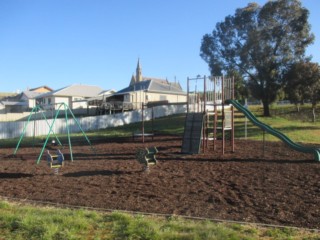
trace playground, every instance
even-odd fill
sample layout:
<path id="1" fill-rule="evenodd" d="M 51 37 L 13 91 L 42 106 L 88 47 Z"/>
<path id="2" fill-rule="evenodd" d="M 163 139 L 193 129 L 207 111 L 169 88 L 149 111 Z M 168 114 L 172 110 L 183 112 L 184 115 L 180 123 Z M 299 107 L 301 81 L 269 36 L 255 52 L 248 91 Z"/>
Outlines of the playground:
<path id="1" fill-rule="evenodd" d="M 235 139 L 235 154 L 231 150 L 231 145 L 226 140 L 224 155 L 220 150 L 222 145 L 220 141 L 216 142 L 217 151 L 208 151 L 198 154 L 181 154 L 182 137 L 172 136 L 156 136 L 153 141 L 146 139 L 145 143 L 128 138 L 122 138 L 93 141 L 95 154 L 85 142 L 81 144 L 73 143 L 73 161 L 70 161 L 69 146 L 64 146 L 65 165 L 60 169 L 59 175 L 53 175 L 53 169 L 48 167 L 45 156 L 36 164 L 41 147 L 27 147 L 21 146 L 17 154 L 13 156 L 14 148 L 1 148 L 0 159 L 0 196 L 16 200 L 34 200 L 36 204 L 49 203 L 98 208 L 109 210 L 122 210 L 146 213 L 169 214 L 216 219 L 311 228 L 320 228 L 320 174 L 320 164 L 314 160 L 313 155 L 292 150 L 282 142 L 267 142 Z M 149 171 L 145 171 L 143 167 L 135 158 L 136 149 L 154 146 L 159 150 L 157 156 L 158 164 L 150 166 Z M 209 149 L 213 143 L 209 141 Z M 55 150 L 53 145 L 51 151 Z"/>
<path id="2" fill-rule="evenodd" d="M 1 148 L 0 159 L 0 197 L 18 201 L 34 201 L 34 204 L 55 204 L 65 206 L 96 208 L 103 210 L 120 210 L 145 214 L 178 215 L 219 220 L 311 228 L 320 229 L 320 174 L 320 146 L 306 146 L 294 142 L 281 132 L 261 122 L 248 110 L 234 99 L 234 78 L 214 77 L 208 80 L 205 76 L 188 79 L 187 106 L 183 136 L 160 135 L 149 137 L 145 130 L 142 110 L 142 130 L 140 134 L 141 141 L 132 137 L 89 140 L 70 110 L 72 116 L 81 130 L 86 141 L 71 143 L 68 124 L 66 129 L 68 143 L 61 144 L 58 138 L 54 145 L 51 139 L 55 136 L 53 128 L 58 112 L 51 125 L 46 121 L 49 128 L 47 137 L 41 145 L 30 147 L 20 145 L 24 132 L 15 148 Z M 235 108 L 249 119 L 257 127 L 281 140 L 277 142 L 257 141 L 234 138 L 234 112 Z M 157 164 L 144 165 L 149 161 Z M 59 108 L 69 109 L 65 104 Z M 68 123 L 68 116 L 66 112 L 65 119 Z M 201 81 L 203 86 L 198 86 Z"/>

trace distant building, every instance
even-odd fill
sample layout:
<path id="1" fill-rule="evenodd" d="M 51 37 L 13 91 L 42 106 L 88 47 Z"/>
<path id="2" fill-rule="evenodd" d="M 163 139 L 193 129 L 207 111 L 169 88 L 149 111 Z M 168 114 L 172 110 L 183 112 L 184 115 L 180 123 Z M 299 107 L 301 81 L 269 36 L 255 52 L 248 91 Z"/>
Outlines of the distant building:
<path id="1" fill-rule="evenodd" d="M 31 109 L 36 106 L 36 97 L 44 93 L 47 93 L 52 91 L 52 89 L 47 86 L 40 86 L 40 87 L 29 89 L 22 92 L 13 96 L 8 97 L 2 100 L 0 104 L 0 108 L 2 108 L 2 113 L 18 112 L 22 112 L 27 111 Z"/>
<path id="2" fill-rule="evenodd" d="M 97 86 L 85 85 L 79 84 L 75 84 L 57 90 L 39 95 L 36 98 L 40 105 L 45 109 L 55 109 L 59 108 L 60 104 L 64 103 L 68 105 L 70 109 L 87 108 L 88 106 L 87 101 L 91 98 L 99 96 L 100 93 L 103 92 L 103 89 Z"/>
<path id="3" fill-rule="evenodd" d="M 106 100 L 107 99 L 111 96 L 116 93 L 116 91 L 112 89 L 109 90 L 106 90 L 100 93 L 98 96 L 87 99 L 89 109 L 90 107 L 95 108 L 96 110 L 95 114 L 99 115 L 107 113 L 106 111 L 109 111 L 110 114 L 112 109 L 109 104 Z"/>
<path id="4" fill-rule="evenodd" d="M 162 79 L 151 77 L 144 77 L 142 74 L 142 70 L 139 59 L 138 60 L 136 70 L 136 74 L 131 76 L 131 80 L 129 86 L 121 90 L 109 97 L 107 101 L 112 102 L 116 101 L 131 105 L 133 109 L 137 109 L 141 108 L 142 104 L 152 104 L 154 105 L 159 104 L 178 103 L 187 102 L 187 94 L 182 89 L 180 83 L 174 82 L 170 82 L 166 79 Z"/>

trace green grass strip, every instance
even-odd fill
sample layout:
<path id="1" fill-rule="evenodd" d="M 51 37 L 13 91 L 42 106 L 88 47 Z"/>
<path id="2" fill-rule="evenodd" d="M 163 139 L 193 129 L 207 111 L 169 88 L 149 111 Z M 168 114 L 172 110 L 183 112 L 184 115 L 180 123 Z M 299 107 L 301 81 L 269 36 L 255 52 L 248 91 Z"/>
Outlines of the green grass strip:
<path id="1" fill-rule="evenodd" d="M 27 239 L 45 239 L 49 240 L 66 239 L 146 239 L 154 240 L 187 239 L 232 239 L 236 240 L 245 239 L 302 239 L 319 240 L 319 232 L 315 231 L 293 228 L 270 228 L 253 225 L 230 223 L 217 223 L 206 220 L 191 220 L 173 216 L 168 218 L 139 215 L 132 215 L 120 212 L 104 213 L 86 210 L 76 210 L 47 207 L 37 207 L 12 203 L 5 201 L 0 201 L 0 239 L 14 239 L 18 240 Z"/>

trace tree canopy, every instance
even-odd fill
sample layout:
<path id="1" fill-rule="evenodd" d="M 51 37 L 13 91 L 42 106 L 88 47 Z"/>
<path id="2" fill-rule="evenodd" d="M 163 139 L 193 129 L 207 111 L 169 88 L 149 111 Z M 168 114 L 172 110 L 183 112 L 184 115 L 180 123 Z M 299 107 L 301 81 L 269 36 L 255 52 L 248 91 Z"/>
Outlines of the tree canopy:
<path id="1" fill-rule="evenodd" d="M 264 109 L 264 116 L 270 116 L 269 105 L 277 98 L 277 93 L 281 88 L 283 84 L 283 77 L 288 68 L 295 62 L 300 61 L 306 58 L 305 53 L 306 47 L 312 43 L 314 39 L 314 35 L 310 32 L 310 25 L 308 21 L 309 12 L 306 8 L 302 7 L 299 0 L 276 0 L 268 1 L 265 5 L 260 6 L 256 3 L 250 3 L 246 7 L 237 9 L 234 15 L 229 15 L 222 22 L 218 22 L 211 34 L 205 34 L 202 40 L 200 52 L 200 56 L 207 62 L 212 75 L 220 75 L 235 71 L 241 74 L 246 81 L 252 95 L 256 98 L 262 101 Z"/>
<path id="2" fill-rule="evenodd" d="M 317 104 L 320 100 L 320 67 L 318 63 L 306 62 L 298 62 L 293 64 L 285 75 L 286 84 L 285 85 L 285 90 L 287 94 L 289 100 L 290 100 L 298 106 L 300 104 L 306 101 L 310 101 L 312 105 L 313 113 L 313 121 L 315 121 L 315 109 Z"/>

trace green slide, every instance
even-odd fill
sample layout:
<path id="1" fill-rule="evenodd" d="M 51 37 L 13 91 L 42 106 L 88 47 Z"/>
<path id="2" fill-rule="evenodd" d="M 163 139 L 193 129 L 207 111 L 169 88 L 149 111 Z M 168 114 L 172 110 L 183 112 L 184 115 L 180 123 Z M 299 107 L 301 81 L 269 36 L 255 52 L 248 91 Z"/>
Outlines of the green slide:
<path id="1" fill-rule="evenodd" d="M 226 104 L 231 104 L 241 112 L 255 125 L 259 127 L 263 130 L 269 133 L 283 141 L 286 144 L 291 148 L 297 151 L 299 151 L 305 153 L 309 153 L 314 154 L 315 159 L 316 161 L 320 161 L 320 148 L 309 147 L 303 146 L 294 142 L 285 135 L 279 131 L 278 131 L 267 125 L 258 120 L 250 111 L 241 105 L 238 101 L 234 100 L 226 100 Z"/>

